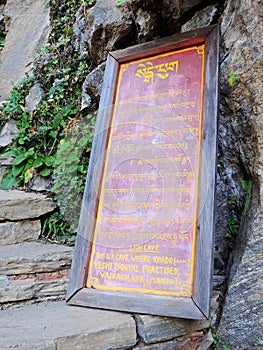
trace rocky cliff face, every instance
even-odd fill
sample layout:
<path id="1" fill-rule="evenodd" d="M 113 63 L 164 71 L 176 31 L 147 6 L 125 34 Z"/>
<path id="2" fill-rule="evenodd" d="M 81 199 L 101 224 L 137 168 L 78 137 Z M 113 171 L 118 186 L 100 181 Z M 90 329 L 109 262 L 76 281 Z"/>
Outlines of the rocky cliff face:
<path id="1" fill-rule="evenodd" d="M 251 349 L 263 347 L 263 315 L 261 303 L 263 298 L 262 263 L 263 236 L 261 227 L 263 223 L 262 206 L 262 166 L 263 162 L 262 147 L 262 84 L 263 78 L 262 63 L 262 26 L 263 20 L 262 1 L 258 0 L 249 1 L 245 0 L 206 1 L 164 0 L 160 1 L 148 0 L 128 2 L 120 7 L 116 6 L 115 0 L 97 0 L 94 6 L 83 5 L 77 10 L 72 44 L 81 56 L 89 55 L 91 66 L 94 70 L 88 76 L 83 87 L 82 109 L 88 108 L 98 101 L 104 69 L 104 62 L 109 51 L 148 41 L 158 37 L 198 28 L 202 26 L 217 23 L 221 25 L 220 76 L 220 103 L 218 137 L 219 142 L 216 221 L 215 262 L 215 289 L 220 291 L 222 316 L 218 315 L 215 325 L 219 327 L 216 335 L 218 347 L 233 349 Z M 10 90 L 10 81 L 17 81 L 22 77 L 36 52 L 36 48 L 47 39 L 49 9 L 45 0 L 34 1 L 34 6 L 26 1 L 27 7 L 19 9 L 20 16 L 10 14 L 16 6 L 16 1 L 8 0 L 4 10 L 7 25 L 11 17 L 5 48 L 1 54 L 0 76 L 3 78 L 0 90 L 1 98 L 5 100 Z M 17 32 L 24 28 L 23 35 Z M 34 20 L 27 20 L 29 14 Z M 21 35 L 26 44 L 22 44 Z"/>
<path id="2" fill-rule="evenodd" d="M 49 11 L 48 0 L 26 1 L 20 2 L 13 0 L 7 0 L 3 12 L 5 20 L 5 30 L 7 31 L 6 42 L 0 56 L 0 69 L 1 83 L 0 96 L 1 100 L 5 100 L 9 95 L 12 88 L 18 81 L 22 80 L 29 71 L 32 66 L 33 61 L 36 55 L 47 41 L 50 27 L 49 18 Z"/>

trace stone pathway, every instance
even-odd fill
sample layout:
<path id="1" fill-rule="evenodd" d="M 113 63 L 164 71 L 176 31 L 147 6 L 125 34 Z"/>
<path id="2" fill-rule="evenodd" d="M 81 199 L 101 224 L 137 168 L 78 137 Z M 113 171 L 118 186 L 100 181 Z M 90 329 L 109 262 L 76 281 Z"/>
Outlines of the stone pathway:
<path id="1" fill-rule="evenodd" d="M 55 206 L 51 199 L 46 198 L 43 194 L 27 193 L 15 190 L 13 191 L 6 191 L 0 190 L 0 302 L 4 307 L 19 302 L 32 302 L 43 300 L 64 298 L 66 292 L 70 267 L 72 258 L 72 248 L 66 246 L 51 244 L 46 244 L 39 240 L 41 229 L 40 217 L 45 214 L 54 210 Z"/>
<path id="2" fill-rule="evenodd" d="M 121 349 L 148 350 L 183 350 L 192 349 L 207 350 L 213 341 L 211 334 L 208 330 L 210 321 L 206 320 L 196 321 L 145 315 L 139 315 L 87 308 L 69 306 L 64 302 L 73 251 L 72 247 L 42 242 L 39 238 L 41 226 L 40 221 L 41 216 L 55 208 L 52 201 L 41 194 L 35 194 L 18 191 L 0 191 L 0 308 L 0 350 L 7 350 L 15 349 L 22 350 L 111 350 Z"/>
<path id="3" fill-rule="evenodd" d="M 19 191 L 6 191 L 0 190 L 0 305 L 3 309 L 0 313 L 0 350 L 14 349 L 25 350 L 57 350 L 90 349 L 94 350 L 105 349 L 128 348 L 136 344 L 137 340 L 135 320 L 128 314 L 68 306 L 64 300 L 66 292 L 72 256 L 73 248 L 61 245 L 45 243 L 38 239 L 41 231 L 40 217 L 55 208 L 52 201 L 41 194 L 27 193 Z"/>
<path id="4" fill-rule="evenodd" d="M 12 310 L 7 310 L 1 311 L 0 324 L 0 347 L 4 350 L 14 349 L 25 350 L 81 350 L 123 349 L 132 347 L 136 342 L 136 328 L 134 319 L 129 315 L 108 311 L 104 311 L 75 307 L 71 307 L 62 302 L 45 302 L 38 305 L 31 305 Z"/>

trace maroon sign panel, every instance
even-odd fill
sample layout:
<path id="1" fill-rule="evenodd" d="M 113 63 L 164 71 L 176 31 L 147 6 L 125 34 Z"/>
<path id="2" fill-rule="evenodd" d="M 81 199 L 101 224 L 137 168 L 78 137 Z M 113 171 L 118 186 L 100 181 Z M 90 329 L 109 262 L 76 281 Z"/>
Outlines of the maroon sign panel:
<path id="1" fill-rule="evenodd" d="M 200 137 L 202 133 L 202 101 L 204 62 L 204 45 L 201 45 L 121 65 L 117 89 L 115 106 L 111 125 L 97 219 L 88 277 L 87 286 L 100 289 L 134 291 L 141 293 L 167 294 L 191 297 L 192 293 L 197 207 L 198 180 L 200 149 Z"/>

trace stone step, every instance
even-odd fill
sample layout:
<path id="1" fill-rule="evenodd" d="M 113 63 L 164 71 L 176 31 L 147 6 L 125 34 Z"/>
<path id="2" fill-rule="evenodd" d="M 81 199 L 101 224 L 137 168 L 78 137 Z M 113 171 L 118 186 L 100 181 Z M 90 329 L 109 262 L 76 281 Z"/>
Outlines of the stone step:
<path id="1" fill-rule="evenodd" d="M 46 302 L 35 305 L 28 305 L 20 308 L 3 310 L 0 311 L 0 339 L 1 349 L 6 350 L 16 349 L 23 350 L 96 350 L 119 349 L 127 349 L 132 347 L 137 343 L 136 334 L 136 325 L 134 320 L 131 315 L 117 312 L 108 311 L 69 306 L 63 302 Z"/>
<path id="2" fill-rule="evenodd" d="M 54 210 L 56 206 L 52 199 L 48 198 L 43 194 L 19 191 L 17 190 L 0 190 L 0 221 L 16 221 L 30 219 L 34 219 L 38 218 L 43 215 Z"/>
<path id="3" fill-rule="evenodd" d="M 0 246 L 5 245 L 20 243 L 28 241 L 36 241 L 41 233 L 41 224 L 40 220 L 24 220 L 20 221 L 11 222 L 13 221 L 4 222 L 0 222 Z"/>
<path id="4" fill-rule="evenodd" d="M 26 242 L 26 243 L 3 246 L 0 247 L 0 303 L 12 303 L 23 300 L 34 301 L 52 298 L 58 299 L 65 296 L 67 287 L 70 268 L 72 257 L 73 248 L 67 246 L 51 244 L 46 244 L 39 242 Z"/>

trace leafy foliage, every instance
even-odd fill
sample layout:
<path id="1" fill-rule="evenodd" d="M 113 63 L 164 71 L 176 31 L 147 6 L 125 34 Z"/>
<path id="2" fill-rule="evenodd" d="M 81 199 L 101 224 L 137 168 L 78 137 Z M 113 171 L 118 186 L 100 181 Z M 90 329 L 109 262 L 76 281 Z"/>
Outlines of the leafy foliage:
<path id="1" fill-rule="evenodd" d="M 86 119 L 79 122 L 68 130 L 65 138 L 60 141 L 58 149 L 55 163 L 53 192 L 55 193 L 55 198 L 59 206 L 61 214 L 65 217 L 66 221 L 70 224 L 74 231 L 76 231 L 79 217 L 82 195 L 84 191 L 84 187 L 88 164 L 89 154 L 90 153 L 93 136 L 93 127 L 96 119 L 91 115 L 88 115 Z"/>
<path id="2" fill-rule="evenodd" d="M 49 37 L 49 42 L 36 59 L 33 71 L 33 78 L 27 78 L 15 87 L 10 96 L 0 115 L 0 127 L 7 120 L 13 119 L 20 132 L 14 139 L 14 144 L 6 150 L 4 155 L 14 157 L 12 170 L 6 173 L 0 186 L 3 190 L 15 187 L 26 187 L 33 174 L 37 173 L 44 177 L 50 177 L 54 179 L 53 196 L 58 202 L 60 212 L 54 213 L 45 219 L 42 233 L 49 239 L 61 240 L 61 237 L 74 235 L 76 228 L 77 213 L 79 212 L 81 197 L 83 192 L 93 133 L 92 128 L 95 119 L 89 115 L 83 122 L 84 115 L 80 114 L 79 110 L 81 99 L 82 85 L 86 76 L 90 70 L 90 64 L 88 56 L 82 56 L 74 49 L 73 40 L 73 27 L 77 10 L 83 4 L 83 0 L 50 0 L 52 30 Z M 25 98 L 36 80 L 41 85 L 44 91 L 44 97 L 33 113 L 25 109 Z M 73 213 L 68 217 L 69 221 L 65 221 L 64 215 L 68 214 L 67 205 Z M 78 195 L 78 201 L 74 195 L 76 191 Z M 71 227 L 67 222 L 74 223 Z"/>

